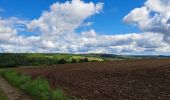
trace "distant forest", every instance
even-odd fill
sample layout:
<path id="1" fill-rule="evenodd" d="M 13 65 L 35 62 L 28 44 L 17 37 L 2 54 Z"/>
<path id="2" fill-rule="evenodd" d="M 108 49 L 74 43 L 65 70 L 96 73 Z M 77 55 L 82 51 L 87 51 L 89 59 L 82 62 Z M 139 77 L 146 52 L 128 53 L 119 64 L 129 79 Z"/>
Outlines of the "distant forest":
<path id="1" fill-rule="evenodd" d="M 47 65 L 60 64 L 71 63 L 84 62 L 88 62 L 88 59 L 84 57 L 84 58 L 79 59 L 71 58 L 73 55 L 65 54 L 29 54 L 15 53 L 17 54 L 11 53 L 1 53 L 0 56 L 0 68 L 4 68 L 5 66 L 5 68 L 9 67 L 9 68 L 13 67 L 24 66 L 34 66 Z"/>
<path id="2" fill-rule="evenodd" d="M 128 55 L 123 55 L 105 54 L 65 54 L 49 53 L 0 53 L 0 68 L 11 68 L 23 66 L 34 66 L 51 65 L 58 64 L 75 63 L 89 62 L 106 61 L 120 60 L 135 59 L 149 59 L 166 58 L 170 58 L 170 56 L 162 56 L 164 55 L 158 56 L 142 56 L 132 55 L 134 56 Z"/>

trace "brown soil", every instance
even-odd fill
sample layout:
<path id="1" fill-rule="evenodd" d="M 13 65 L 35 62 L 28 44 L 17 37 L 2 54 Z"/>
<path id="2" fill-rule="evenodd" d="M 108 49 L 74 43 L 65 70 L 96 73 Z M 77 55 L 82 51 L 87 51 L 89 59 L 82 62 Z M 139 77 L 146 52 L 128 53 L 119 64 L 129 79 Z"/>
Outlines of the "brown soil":
<path id="1" fill-rule="evenodd" d="M 23 92 L 12 86 L 5 80 L 1 77 L 0 78 L 0 86 L 3 91 L 6 95 L 9 100 L 33 100 L 28 96 L 23 93 Z"/>
<path id="2" fill-rule="evenodd" d="M 40 67 L 42 68 L 27 68 L 19 69 L 18 71 L 31 75 L 34 77 L 41 76 L 47 79 L 51 85 L 52 87 L 64 89 L 67 94 L 73 96 L 71 97 L 75 97 L 82 98 L 88 100 L 170 100 L 170 59 L 154 59 L 152 60 L 137 60 L 123 61 L 103 62 L 89 63 L 71 64 L 59 65 Z"/>

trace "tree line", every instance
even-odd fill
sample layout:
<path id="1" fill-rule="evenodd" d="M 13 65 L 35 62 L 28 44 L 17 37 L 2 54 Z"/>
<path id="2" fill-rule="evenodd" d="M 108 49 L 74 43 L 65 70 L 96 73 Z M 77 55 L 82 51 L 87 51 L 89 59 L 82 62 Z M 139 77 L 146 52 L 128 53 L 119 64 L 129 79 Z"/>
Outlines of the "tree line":
<path id="1" fill-rule="evenodd" d="M 50 58 L 43 56 L 45 57 L 40 56 L 42 57 L 29 57 L 25 54 L 11 54 L 3 53 L 1 54 L 0 55 L 0 68 L 4 68 L 5 66 L 5 68 L 9 67 L 7 68 L 22 66 L 34 66 L 47 65 L 60 64 L 73 63 L 88 62 L 89 62 L 88 58 L 84 58 L 77 60 L 79 59 L 72 58 L 71 60 L 67 60 L 70 58 Z"/>

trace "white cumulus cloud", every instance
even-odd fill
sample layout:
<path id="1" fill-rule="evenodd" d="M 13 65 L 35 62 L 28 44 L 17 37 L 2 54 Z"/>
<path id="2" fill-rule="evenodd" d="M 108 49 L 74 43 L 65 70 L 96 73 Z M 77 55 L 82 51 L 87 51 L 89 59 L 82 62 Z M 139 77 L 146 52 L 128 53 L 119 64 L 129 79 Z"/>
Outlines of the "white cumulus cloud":
<path id="1" fill-rule="evenodd" d="M 141 30 L 149 32 L 161 33 L 165 35 L 164 36 L 163 38 L 166 42 L 170 43 L 170 1 L 168 0 L 147 0 L 144 6 L 140 8 L 136 8 L 130 12 L 127 16 L 124 17 L 124 21 L 127 23 L 133 24 L 138 26 Z"/>
<path id="2" fill-rule="evenodd" d="M 63 3 L 56 2 L 50 6 L 49 10 L 43 12 L 39 18 L 32 20 L 26 20 L 20 19 L 16 17 L 6 18 L 7 19 L 0 18 L 0 52 L 46 52 L 75 53 L 105 53 L 128 54 L 170 54 L 170 48 L 169 41 L 170 36 L 169 31 L 170 27 L 170 21 L 169 16 L 170 18 L 169 1 L 167 0 L 147 0 L 144 6 L 140 8 L 136 8 L 130 12 L 127 16 L 125 16 L 123 20 L 127 23 L 135 25 L 139 27 L 143 32 L 139 33 L 132 33 L 117 35 L 109 35 L 102 33 L 98 33 L 93 29 L 88 30 L 80 32 L 76 32 L 76 29 L 79 29 L 81 27 L 85 27 L 89 26 L 94 22 L 86 22 L 84 21 L 94 15 L 99 14 L 102 10 L 104 4 L 102 3 L 85 2 L 81 0 L 74 0 Z M 39 36 L 25 36 L 18 34 L 26 31 L 27 33 L 28 31 L 32 32 L 36 34 L 39 33 Z"/>

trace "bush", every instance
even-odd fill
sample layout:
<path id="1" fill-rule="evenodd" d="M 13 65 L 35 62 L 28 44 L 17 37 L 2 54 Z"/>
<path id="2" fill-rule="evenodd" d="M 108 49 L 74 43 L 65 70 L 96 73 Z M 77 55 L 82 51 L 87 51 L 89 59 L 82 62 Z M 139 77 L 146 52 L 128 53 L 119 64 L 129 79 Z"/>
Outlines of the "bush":
<path id="1" fill-rule="evenodd" d="M 62 58 L 63 59 L 58 60 L 58 64 L 65 64 L 66 62 L 66 60 Z"/>
<path id="2" fill-rule="evenodd" d="M 80 59 L 79 63 L 80 62 L 84 62 L 84 59 Z"/>
<path id="3" fill-rule="evenodd" d="M 88 58 L 82 58 L 78 61 L 82 63 L 83 62 L 89 62 Z"/>
<path id="4" fill-rule="evenodd" d="M 89 61 L 88 58 L 84 58 L 84 62 L 88 62 Z"/>
<path id="5" fill-rule="evenodd" d="M 77 63 L 77 60 L 73 58 L 71 59 L 71 63 Z"/>
<path id="6" fill-rule="evenodd" d="M 58 89 L 54 91 L 53 92 L 52 100 L 72 100 L 70 99 L 64 95 L 64 92 L 60 89 Z"/>
<path id="7" fill-rule="evenodd" d="M 50 98 L 51 93 L 49 85 L 47 81 L 40 78 L 36 78 L 38 79 L 33 80 L 35 81 L 27 82 L 24 87 L 21 88 L 29 92 L 26 92 L 34 97 L 36 98 L 34 99 L 41 100 L 49 100 Z"/>

